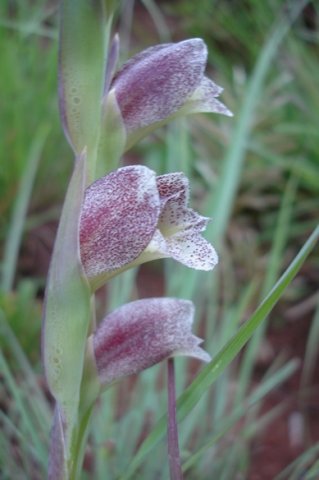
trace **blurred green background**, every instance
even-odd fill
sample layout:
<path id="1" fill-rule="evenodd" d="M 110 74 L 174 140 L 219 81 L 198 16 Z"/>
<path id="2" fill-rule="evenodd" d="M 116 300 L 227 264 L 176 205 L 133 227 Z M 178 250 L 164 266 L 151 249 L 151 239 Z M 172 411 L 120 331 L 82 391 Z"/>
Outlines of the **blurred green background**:
<path id="1" fill-rule="evenodd" d="M 192 299 L 198 308 L 196 330 L 205 341 L 204 347 L 214 356 L 266 295 L 318 223 L 319 199 L 319 8 L 318 2 L 294 1 L 221 0 L 129 1 L 120 3 L 116 24 L 121 40 L 121 61 L 153 44 L 195 37 L 203 37 L 209 48 L 208 76 L 225 89 L 221 99 L 234 114 L 232 119 L 215 115 L 197 115 L 178 120 L 144 140 L 127 155 L 123 162 L 145 163 L 157 172 L 184 171 L 191 179 L 193 208 L 213 218 L 206 235 L 218 249 L 220 264 L 212 273 L 192 272 L 169 261 L 152 263 L 116 279 L 99 297 L 99 317 L 128 299 L 165 294 Z M 58 1 L 1 0 L 0 9 L 0 247 L 1 262 L 0 307 L 0 479 L 39 479 L 45 477 L 51 403 L 46 390 L 40 358 L 41 307 L 47 271 L 62 203 L 73 164 L 72 153 L 61 131 L 57 102 Z M 182 455 L 187 479 L 252 479 L 319 478 L 317 461 L 319 447 L 317 346 L 319 338 L 319 249 L 313 251 L 274 311 L 236 361 L 218 380 L 180 427 Z M 118 478 L 157 419 L 165 410 L 165 384 L 161 365 L 123 383 L 104 396 L 97 409 L 83 478 Z M 165 445 L 163 441 L 130 478 L 167 479 Z M 196 363 L 178 360 L 178 393 L 182 392 L 199 367 Z"/>

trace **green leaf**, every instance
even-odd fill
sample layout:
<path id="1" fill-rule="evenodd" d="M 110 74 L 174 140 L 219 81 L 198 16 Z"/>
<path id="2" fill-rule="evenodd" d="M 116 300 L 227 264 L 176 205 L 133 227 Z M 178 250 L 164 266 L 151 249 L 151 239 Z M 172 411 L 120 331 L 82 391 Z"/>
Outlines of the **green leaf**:
<path id="1" fill-rule="evenodd" d="M 200 373 L 192 383 L 180 397 L 177 403 L 178 415 L 178 420 L 181 421 L 195 406 L 199 401 L 203 395 L 217 379 L 251 337 L 257 328 L 274 307 L 298 272 L 317 241 L 319 236 L 319 224 L 303 247 L 273 288 L 248 321 L 245 322 L 239 330 L 214 358 Z M 121 478 L 121 480 L 125 480 L 131 477 L 146 456 L 165 434 L 166 430 L 166 417 L 162 417 L 142 444 L 139 450 Z"/>

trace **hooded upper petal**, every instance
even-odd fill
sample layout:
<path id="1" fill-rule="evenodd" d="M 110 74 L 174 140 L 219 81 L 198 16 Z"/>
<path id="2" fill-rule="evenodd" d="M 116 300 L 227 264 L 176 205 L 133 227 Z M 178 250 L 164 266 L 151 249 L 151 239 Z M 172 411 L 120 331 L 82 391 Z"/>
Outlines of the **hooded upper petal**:
<path id="1" fill-rule="evenodd" d="M 138 54 L 125 63 L 113 80 L 111 87 L 115 92 L 125 125 L 129 133 L 169 117 L 181 107 L 201 83 L 206 65 L 207 57 L 207 47 L 201 39 L 196 38 L 176 43 L 165 44 L 152 47 Z"/>
<path id="2" fill-rule="evenodd" d="M 81 259 L 90 283 L 96 288 L 103 283 L 103 276 L 108 272 L 119 269 L 133 261 L 147 246 L 155 232 L 160 211 L 160 203 L 155 174 L 153 171 L 143 166 L 132 166 L 121 168 L 98 180 L 87 188 L 82 209 L 80 231 Z"/>
<path id="3" fill-rule="evenodd" d="M 153 298 L 132 302 L 121 307 L 105 317 L 93 337 L 93 343 L 94 353 L 98 374 L 103 385 L 107 385 L 125 376 L 139 372 L 171 356 L 182 355 L 192 356 L 204 361 L 210 361 L 210 356 L 198 346 L 202 341 L 191 333 L 191 328 L 194 316 L 194 307 L 192 302 L 173 298 Z"/>

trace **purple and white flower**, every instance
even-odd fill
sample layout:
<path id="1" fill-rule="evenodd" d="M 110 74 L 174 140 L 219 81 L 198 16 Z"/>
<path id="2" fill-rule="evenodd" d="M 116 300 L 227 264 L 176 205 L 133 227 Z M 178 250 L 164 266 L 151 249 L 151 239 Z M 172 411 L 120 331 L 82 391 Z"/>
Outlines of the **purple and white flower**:
<path id="1" fill-rule="evenodd" d="M 115 96 L 125 127 L 127 137 L 126 149 L 138 140 L 157 127 L 178 116 L 201 112 L 214 112 L 232 116 L 232 114 L 217 98 L 224 90 L 204 75 L 207 61 L 207 47 L 201 38 L 195 38 L 180 42 L 159 45 L 148 48 L 129 59 L 115 75 L 110 83 L 110 87 L 104 98 L 104 103 L 107 107 L 107 95 Z M 111 67 L 113 70 L 115 61 L 112 57 Z M 111 52 L 118 49 L 113 46 Z"/>
<path id="2" fill-rule="evenodd" d="M 204 270 L 212 270 L 218 261 L 216 251 L 201 235 L 209 220 L 188 207 L 189 193 L 189 185 L 188 180 L 183 173 L 172 173 L 156 177 L 155 172 L 144 166 L 137 165 L 121 168 L 98 180 L 87 188 L 82 208 L 80 228 L 80 243 L 81 259 L 87 276 L 93 291 L 105 283 L 108 279 L 126 269 L 154 259 L 170 257 L 189 267 Z"/>
<path id="3" fill-rule="evenodd" d="M 206 362 L 210 361 L 210 356 L 198 345 L 203 341 L 191 333 L 194 315 L 194 306 L 190 301 L 173 298 L 152 298 L 135 301 L 122 306 L 106 316 L 90 339 L 99 379 L 102 386 L 108 386 L 126 376 L 140 372 L 172 356 L 190 356 Z"/>

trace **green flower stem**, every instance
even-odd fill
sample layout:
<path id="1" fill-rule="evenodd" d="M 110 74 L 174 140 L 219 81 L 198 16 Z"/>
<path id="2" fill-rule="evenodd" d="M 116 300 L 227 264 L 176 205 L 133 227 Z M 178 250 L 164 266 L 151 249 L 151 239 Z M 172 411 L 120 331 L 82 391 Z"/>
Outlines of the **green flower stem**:
<path id="1" fill-rule="evenodd" d="M 89 431 L 90 422 L 94 408 L 94 404 L 92 404 L 87 410 L 79 422 L 79 427 L 76 433 L 72 447 L 72 464 L 70 470 L 69 480 L 79 480 L 83 464 L 87 439 Z"/>

